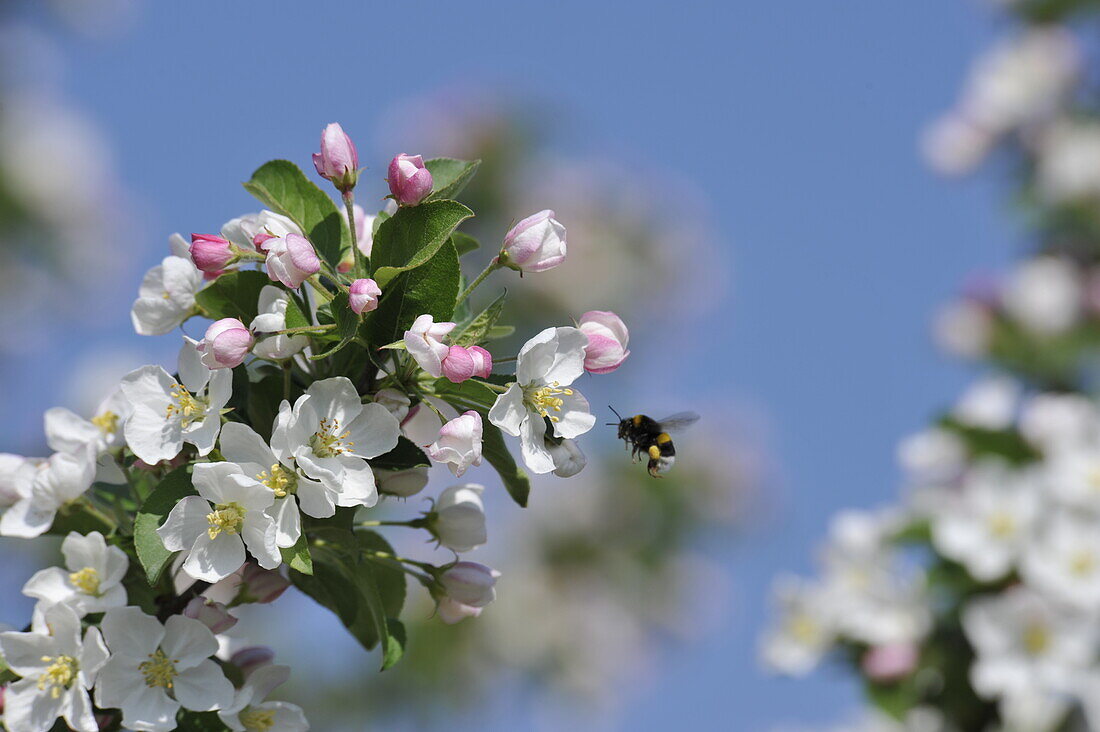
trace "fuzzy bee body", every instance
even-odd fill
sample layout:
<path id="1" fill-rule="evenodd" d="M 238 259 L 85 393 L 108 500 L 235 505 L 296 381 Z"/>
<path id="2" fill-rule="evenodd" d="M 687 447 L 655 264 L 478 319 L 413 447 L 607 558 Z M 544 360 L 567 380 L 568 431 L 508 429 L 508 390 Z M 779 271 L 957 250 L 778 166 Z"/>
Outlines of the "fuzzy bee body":
<path id="1" fill-rule="evenodd" d="M 697 420 L 699 415 L 691 413 L 681 413 L 659 421 L 643 414 L 621 419 L 618 423 L 618 438 L 625 440 L 635 462 L 643 455 L 648 458 L 647 470 L 652 477 L 658 478 L 672 467 L 675 461 L 676 451 L 670 432 L 685 428 Z"/>

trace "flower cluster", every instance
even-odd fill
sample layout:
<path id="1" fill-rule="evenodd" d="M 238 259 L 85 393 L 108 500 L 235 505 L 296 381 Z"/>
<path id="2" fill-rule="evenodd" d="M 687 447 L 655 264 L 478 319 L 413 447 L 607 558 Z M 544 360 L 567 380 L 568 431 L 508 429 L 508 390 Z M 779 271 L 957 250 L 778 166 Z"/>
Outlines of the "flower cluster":
<path id="1" fill-rule="evenodd" d="M 0 535 L 25 537 L 62 534 L 65 564 L 36 573 L 22 590 L 38 602 L 29 631 L 0 635 L 6 686 L 3 723 L 12 731 L 49 729 L 58 717 L 78 731 L 116 723 L 137 731 L 190 728 L 213 713 L 231 730 L 308 729 L 301 708 L 263 699 L 289 672 L 246 653 L 228 654 L 218 637 L 238 624 L 235 607 L 275 601 L 291 584 L 334 612 L 364 648 L 381 648 L 383 669 L 400 660 L 405 636 L 399 620 L 407 575 L 424 586 L 446 624 L 479 615 L 495 598 L 499 571 L 457 557 L 487 543 L 484 486 L 472 482 L 444 488 L 424 513 L 402 521 L 372 519 L 370 510 L 424 490 L 432 464 L 446 465 L 456 477 L 487 460 L 513 499 L 525 506 L 530 482 L 509 451 L 504 435 L 518 437 L 522 461 L 531 472 L 571 476 L 585 467 L 577 440 L 596 424 L 587 401 L 572 385 L 583 373 L 612 373 L 627 358 L 628 329 L 611 311 L 584 313 L 574 326 L 549 327 L 530 338 L 514 357 L 495 358 L 486 346 L 511 330 L 500 324 L 504 294 L 479 312 L 470 307 L 471 294 L 497 269 L 537 273 L 565 262 L 565 228 L 547 210 L 526 218 L 503 236 L 498 255 L 464 289 L 459 257 L 478 243 L 456 228 L 473 213 L 455 200 L 479 163 L 399 154 L 388 168 L 392 206 L 368 217 L 353 201 L 360 173 L 355 145 L 337 124 L 326 127 L 313 165 L 339 191 L 342 207 L 285 160 L 264 164 L 245 186 L 268 208 L 227 221 L 217 234 L 172 235 L 169 255 L 145 276 L 131 314 L 138 334 L 165 334 L 197 317 L 211 321 L 200 340 L 184 335 L 174 371 L 150 364 L 131 372 L 88 419 L 63 409 L 46 413 L 49 459 L 0 455 Z M 380 532 L 384 526 L 425 531 L 455 557 L 440 565 L 399 556 Z M 494 363 L 515 363 L 514 373 L 494 372 Z"/>

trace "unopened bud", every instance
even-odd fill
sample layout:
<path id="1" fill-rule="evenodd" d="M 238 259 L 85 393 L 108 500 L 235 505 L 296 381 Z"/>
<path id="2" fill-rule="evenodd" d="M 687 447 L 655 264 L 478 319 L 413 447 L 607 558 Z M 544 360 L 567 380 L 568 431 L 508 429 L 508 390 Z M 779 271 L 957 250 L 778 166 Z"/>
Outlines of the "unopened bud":
<path id="1" fill-rule="evenodd" d="M 422 156 L 418 155 L 412 156 L 403 153 L 394 157 L 389 166 L 387 182 L 394 198 L 401 206 L 412 206 L 420 203 L 432 192 L 433 182 L 431 173 L 425 166 Z"/>
<path id="2" fill-rule="evenodd" d="M 354 281 L 349 287 L 349 303 L 352 310 L 358 314 L 375 310 L 378 306 L 378 299 L 381 294 L 381 290 L 374 279 L 362 278 Z"/>
<path id="3" fill-rule="evenodd" d="M 322 132 L 320 144 L 321 152 L 313 154 L 313 161 L 318 174 L 332 182 L 337 189 L 346 194 L 354 188 L 357 182 L 358 158 L 357 151 L 354 144 L 338 123 L 330 123 Z"/>

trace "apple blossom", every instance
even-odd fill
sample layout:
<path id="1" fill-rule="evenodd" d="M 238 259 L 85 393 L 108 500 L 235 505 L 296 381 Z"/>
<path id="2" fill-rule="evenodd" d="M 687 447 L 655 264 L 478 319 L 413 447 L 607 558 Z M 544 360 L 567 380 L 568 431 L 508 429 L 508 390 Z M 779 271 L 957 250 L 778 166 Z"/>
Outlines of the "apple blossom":
<path id="1" fill-rule="evenodd" d="M 478 484 L 468 483 L 446 488 L 440 495 L 427 517 L 428 527 L 440 544 L 457 553 L 467 552 L 486 543 L 487 537 L 484 505 L 481 498 L 485 487 Z"/>
<path id="2" fill-rule="evenodd" d="M 417 317 L 408 331 L 405 331 L 403 339 L 407 350 L 421 368 L 435 378 L 442 376 L 442 363 L 449 353 L 449 347 L 441 340 L 457 326 L 452 322 L 434 323 L 432 314 L 424 314 Z"/>
<path id="3" fill-rule="evenodd" d="M 359 160 L 355 145 L 338 123 L 331 123 L 323 130 L 320 141 L 320 152 L 313 154 L 313 160 L 317 173 L 322 177 L 332 182 L 337 189 L 346 194 L 356 186 Z"/>
<path id="4" fill-rule="evenodd" d="M 559 327 L 544 330 L 524 344 L 517 357 L 516 382 L 498 397 L 489 413 L 489 420 L 508 434 L 520 437 L 523 460 L 533 472 L 541 474 L 553 471 L 556 467 L 553 457 L 547 449 L 544 439 L 548 429 L 547 420 L 555 436 L 572 439 L 590 430 L 595 423 L 595 417 L 590 413 L 587 400 L 577 391 L 568 387 L 583 373 L 587 337 L 577 328 Z"/>
<path id="5" fill-rule="evenodd" d="M 302 475 L 322 484 L 326 490 L 316 495 L 319 504 L 307 506 L 299 485 L 299 499 L 304 510 L 312 515 L 332 515 L 335 506 L 374 506 L 378 498 L 373 474 L 367 460 L 389 452 L 396 446 L 400 431 L 399 423 L 384 406 L 374 403 L 363 404 L 351 381 L 343 376 L 313 382 L 293 406 L 284 400 L 277 417 L 271 440 L 272 451 L 284 465 L 292 459 Z"/>
<path id="6" fill-rule="evenodd" d="M 232 615 L 224 604 L 200 596 L 192 599 L 184 608 L 182 614 L 186 617 L 197 620 L 216 634 L 223 633 L 238 624 L 238 619 Z"/>
<path id="7" fill-rule="evenodd" d="M 427 484 L 429 480 L 427 467 L 419 467 L 396 471 L 376 471 L 376 477 L 380 493 L 403 498 L 407 498 L 420 492 Z"/>
<path id="8" fill-rule="evenodd" d="M 581 316 L 578 327 L 589 338 L 585 351 L 584 368 L 591 373 L 600 374 L 612 373 L 620 366 L 630 353 L 626 347 L 629 340 L 629 333 L 624 323 L 615 313 L 608 311 L 588 311 Z"/>
<path id="9" fill-rule="evenodd" d="M 378 306 L 378 299 L 382 292 L 374 279 L 360 278 L 351 283 L 349 290 L 349 303 L 352 310 L 358 314 L 375 310 Z"/>
<path id="10" fill-rule="evenodd" d="M 135 331 L 140 335 L 163 335 L 178 327 L 194 313 L 196 307 L 195 295 L 203 284 L 203 274 L 188 258 L 170 255 L 146 274 L 139 289 L 139 296 L 132 305 L 131 318 Z"/>
<path id="11" fill-rule="evenodd" d="M 271 285 L 265 285 L 261 290 L 258 302 L 258 313 L 249 326 L 250 330 L 259 335 L 272 334 L 265 337 L 260 337 L 252 349 L 253 354 L 260 358 L 279 361 L 289 358 L 305 349 L 309 344 L 309 337 L 302 335 L 291 335 L 277 332 L 286 329 L 286 314 L 289 302 L 289 294 L 281 288 Z"/>
<path id="12" fill-rule="evenodd" d="M 218 712 L 218 716 L 225 725 L 235 732 L 266 732 L 271 729 L 280 732 L 304 732 L 310 728 L 300 707 L 286 702 L 264 701 L 269 694 L 289 678 L 289 667 L 277 665 L 265 665 L 247 676 L 244 683 L 229 706 Z"/>
<path id="13" fill-rule="evenodd" d="M 818 665 L 836 638 L 836 628 L 833 618 L 833 607 L 827 592 L 819 586 L 793 577 L 779 577 L 773 592 L 780 607 L 780 618 L 777 624 L 766 633 L 761 643 L 760 655 L 764 663 L 772 670 L 793 676 L 804 676 Z"/>
<path id="14" fill-rule="evenodd" d="M 393 158 L 389 166 L 387 180 L 393 198 L 402 206 L 413 206 L 419 204 L 431 193 L 433 185 L 432 175 L 425 165 L 422 156 L 418 155 L 412 156 L 402 153 Z"/>
<path id="15" fill-rule="evenodd" d="M 555 466 L 553 474 L 562 478 L 569 478 L 579 473 L 587 465 L 587 458 L 575 440 L 563 439 L 559 441 L 549 438 L 545 438 L 545 448 L 550 454 Z"/>
<path id="16" fill-rule="evenodd" d="M 273 663 L 276 654 L 271 648 L 264 646 L 249 646 L 234 652 L 230 658 L 230 663 L 238 668 L 246 680 L 252 673 Z"/>
<path id="17" fill-rule="evenodd" d="M 230 220 L 223 225 L 221 231 L 222 236 L 239 248 L 245 250 L 256 248 L 256 238 L 260 235 L 267 237 L 284 237 L 291 233 L 300 235 L 304 233 L 290 218 L 265 209 L 261 213 L 249 214 Z"/>
<path id="18" fill-rule="evenodd" d="M 34 479 L 45 461 L 38 459 L 34 459 L 8 453 L 0 453 L 0 513 L 16 504 L 20 500 L 29 497 Z"/>
<path id="19" fill-rule="evenodd" d="M 374 401 L 383 406 L 391 413 L 398 422 L 403 422 L 409 414 L 411 401 L 407 395 L 402 392 L 392 388 L 386 388 L 378 391 L 374 396 Z"/>
<path id="20" fill-rule="evenodd" d="M 454 383 L 460 383 L 474 376 L 488 378 L 492 371 L 492 357 L 485 349 L 479 346 L 461 347 L 463 346 L 452 345 L 441 363 L 442 375 Z"/>
<path id="21" fill-rule="evenodd" d="M 54 453 L 42 468 L 37 470 L 33 478 L 29 494 L 20 498 L 0 518 L 0 535 L 33 538 L 45 533 L 52 525 L 56 514 L 63 506 L 81 497 L 93 483 L 95 472 L 95 463 L 92 454 L 72 455 L 65 453 Z"/>
<path id="22" fill-rule="evenodd" d="M 199 463 L 194 467 L 193 482 L 200 495 L 185 497 L 178 502 L 157 532 L 168 551 L 186 551 L 183 570 L 192 577 L 209 582 L 216 582 L 228 576 L 243 565 L 246 559 L 245 546 L 261 566 L 269 569 L 278 567 L 282 560 L 277 544 L 275 522 L 266 512 L 274 503 L 275 495 L 264 485 L 241 475 L 239 467 L 230 463 Z"/>
<path id="23" fill-rule="evenodd" d="M 306 279 L 320 271 L 320 261 L 312 244 L 304 236 L 294 233 L 289 233 L 281 237 L 270 237 L 263 240 L 258 246 L 266 255 L 266 267 L 269 278 L 273 281 L 277 281 L 291 289 L 297 289 Z"/>
<path id="24" fill-rule="evenodd" d="M 565 260 L 567 251 L 565 227 L 554 218 L 554 210 L 543 210 L 520 221 L 505 235 L 499 259 L 500 264 L 522 272 L 542 272 L 556 267 Z"/>
<path id="25" fill-rule="evenodd" d="M 501 573 L 482 564 L 462 560 L 452 565 L 442 572 L 439 577 L 439 586 L 446 597 L 457 603 L 476 608 L 483 608 L 495 599 L 495 584 Z"/>
<path id="26" fill-rule="evenodd" d="M 235 260 L 237 255 L 230 241 L 220 236 L 209 234 L 201 234 L 191 233 L 190 258 L 197 268 L 208 274 L 215 274 L 219 273 Z"/>
<path id="27" fill-rule="evenodd" d="M 234 368 L 242 363 L 250 351 L 255 341 L 251 332 L 238 318 L 226 318 L 213 322 L 196 348 L 203 354 L 201 358 L 202 363 L 211 369 Z"/>
<path id="28" fill-rule="evenodd" d="M 127 444 L 136 456 L 150 465 L 176 457 L 185 442 L 195 445 L 200 455 L 207 455 L 214 447 L 221 425 L 221 412 L 231 396 L 232 375 L 230 370 L 222 369 L 211 370 L 203 364 L 195 341 L 185 337 L 178 359 L 179 381 L 158 366 L 144 366 L 122 378 L 121 389 L 134 408 L 125 424 L 124 432 Z"/>
<path id="29" fill-rule="evenodd" d="M 438 438 L 426 450 L 431 460 L 446 463 L 456 477 L 462 476 L 469 466 L 480 466 L 482 459 L 482 441 L 483 425 L 480 413 L 470 410 L 449 421 L 440 428 Z"/>
<path id="30" fill-rule="evenodd" d="M 76 532 L 70 532 L 62 543 L 61 549 L 65 559 L 65 569 L 54 567 L 41 570 L 32 576 L 23 587 L 23 594 L 49 604 L 63 603 L 74 609 L 79 617 L 126 605 L 127 593 L 121 583 L 130 563 L 124 551 L 115 546 L 108 546 L 101 532 L 93 531 L 84 536 Z"/>
<path id="31" fill-rule="evenodd" d="M 62 717 L 71 729 L 81 732 L 97 732 L 100 728 L 95 719 L 89 692 L 97 682 L 97 677 L 109 656 L 98 628 L 91 627 L 82 633 L 81 621 L 71 607 L 65 604 L 55 604 L 47 607 L 37 616 L 30 632 L 0 632 L 0 652 L 7 666 L 22 678 L 7 686 L 3 699 L 4 725 L 11 732 L 36 732 L 52 729 L 57 718 Z"/>
<path id="32" fill-rule="evenodd" d="M 131 405 L 120 389 L 116 389 L 102 401 L 91 419 L 84 419 L 70 410 L 58 407 L 46 411 L 44 419 L 47 443 L 54 451 L 81 454 L 89 448 L 97 455 L 125 446 L 121 429 L 132 410 Z"/>
<path id="33" fill-rule="evenodd" d="M 1021 573 L 1028 584 L 1048 597 L 1084 612 L 1095 610 L 1100 604 L 1100 535 L 1095 518 L 1062 511 L 1048 518 L 1036 537 L 1028 542 L 1023 554 Z"/>
<path id="34" fill-rule="evenodd" d="M 438 601 L 437 608 L 437 612 L 441 620 L 448 625 L 455 624 L 468 617 L 479 617 L 485 608 L 481 607 L 476 607 L 464 604 L 455 600 L 448 596 L 444 596 Z"/>
<path id="35" fill-rule="evenodd" d="M 149 732 L 166 732 L 176 727 L 176 715 L 180 708 L 203 712 L 225 708 L 232 704 L 235 689 L 211 657 L 218 649 L 218 643 L 212 632 L 199 621 L 179 615 L 173 615 L 162 624 L 135 606 L 108 610 L 101 624 L 103 635 L 111 655 L 100 670 L 95 691 L 96 705 L 102 708 L 121 708 L 124 728 Z"/>

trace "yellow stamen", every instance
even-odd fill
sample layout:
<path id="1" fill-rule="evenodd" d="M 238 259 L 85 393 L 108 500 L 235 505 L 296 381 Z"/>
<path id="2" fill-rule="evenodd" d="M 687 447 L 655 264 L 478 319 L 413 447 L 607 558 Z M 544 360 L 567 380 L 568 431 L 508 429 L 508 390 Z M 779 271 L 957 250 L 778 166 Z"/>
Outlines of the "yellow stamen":
<path id="1" fill-rule="evenodd" d="M 1006 539 L 1014 535 L 1016 531 L 1016 523 L 1013 517 L 1007 513 L 1003 512 L 998 512 L 989 517 L 989 531 L 995 538 L 1002 539 Z"/>
<path id="2" fill-rule="evenodd" d="M 1096 558 L 1091 554 L 1085 551 L 1082 551 L 1075 554 L 1070 563 L 1070 569 L 1073 574 L 1082 577 L 1087 576 L 1092 574 L 1096 568 Z"/>
<path id="3" fill-rule="evenodd" d="M 149 655 L 150 660 L 139 664 L 138 669 L 143 674 L 146 685 L 150 688 L 158 687 L 167 689 L 171 689 L 174 684 L 174 678 L 179 675 L 175 667 L 176 660 L 168 658 L 164 652 L 158 648 L 155 652 Z"/>
<path id="4" fill-rule="evenodd" d="M 1040 655 L 1049 647 L 1050 641 L 1050 635 L 1048 629 L 1043 625 L 1034 621 L 1024 630 L 1023 639 L 1023 644 L 1028 653 L 1035 655 Z"/>
<path id="5" fill-rule="evenodd" d="M 250 732 L 266 732 L 274 727 L 275 722 L 274 717 L 274 711 L 249 708 L 242 712 L 239 717 L 240 722 Z"/>
<path id="6" fill-rule="evenodd" d="M 321 419 L 319 429 L 310 439 L 310 444 L 315 454 L 319 457 L 332 457 L 349 452 L 355 443 L 348 440 L 350 432 L 346 431 L 341 434 L 339 421 L 335 419 Z"/>
<path id="7" fill-rule="evenodd" d="M 181 384 L 172 384 L 172 390 L 170 394 L 175 403 L 168 405 L 166 410 L 168 418 L 179 417 L 183 425 L 187 426 L 195 419 L 203 414 L 207 405 L 205 400 L 194 396 Z"/>
<path id="8" fill-rule="evenodd" d="M 50 664 L 39 678 L 37 684 L 39 690 L 49 689 L 50 696 L 55 699 L 59 698 L 62 692 L 70 688 L 76 680 L 79 669 L 79 662 L 71 656 L 62 655 L 57 657 L 42 656 L 41 661 Z"/>
<path id="9" fill-rule="evenodd" d="M 223 531 L 229 534 L 239 534 L 243 524 L 243 520 L 246 510 L 239 504 L 234 502 L 226 504 L 218 504 L 213 511 L 206 516 L 209 524 L 208 535 L 210 539 L 214 539 Z"/>
<path id="10" fill-rule="evenodd" d="M 820 629 L 817 623 L 804 613 L 799 613 L 789 617 L 785 624 L 787 633 L 798 642 L 804 644 L 810 644 L 815 642 L 818 638 Z"/>
<path id="11" fill-rule="evenodd" d="M 270 471 L 264 471 L 257 475 L 256 479 L 274 492 L 276 498 L 283 498 L 295 492 L 298 480 L 295 473 L 285 468 L 280 464 L 276 463 L 271 467 Z"/>
<path id="12" fill-rule="evenodd" d="M 91 422 L 105 435 L 112 435 L 117 432 L 120 419 L 119 415 L 109 410 L 92 418 Z"/>
<path id="13" fill-rule="evenodd" d="M 99 592 L 101 579 L 97 570 L 91 567 L 86 567 L 78 571 L 74 572 L 69 575 L 69 579 L 71 584 L 84 594 L 99 597 L 101 592 Z"/>
<path id="14" fill-rule="evenodd" d="M 560 421 L 558 417 L 551 415 L 549 411 L 560 412 L 565 401 L 557 395 L 573 395 L 573 390 L 566 388 L 558 388 L 560 383 L 556 381 L 539 388 L 525 390 L 525 401 L 538 413 L 545 418 L 549 418 L 553 422 Z"/>

